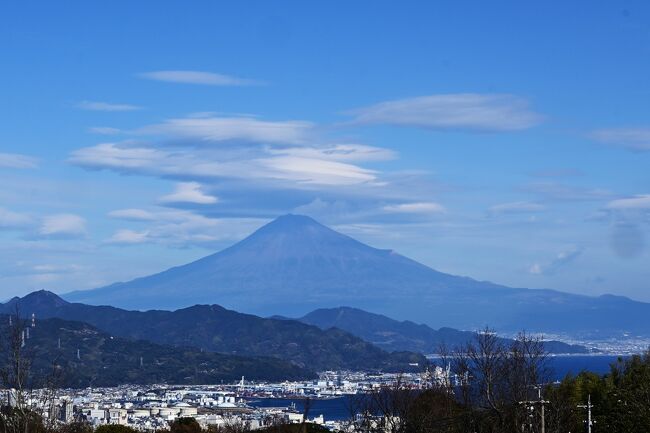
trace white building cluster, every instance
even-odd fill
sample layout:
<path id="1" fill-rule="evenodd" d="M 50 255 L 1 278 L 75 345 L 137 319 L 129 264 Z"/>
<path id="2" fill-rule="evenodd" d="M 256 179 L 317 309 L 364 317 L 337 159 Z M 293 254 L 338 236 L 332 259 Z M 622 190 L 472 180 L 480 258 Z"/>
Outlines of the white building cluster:
<path id="1" fill-rule="evenodd" d="M 178 418 L 194 418 L 202 427 L 215 426 L 241 425 L 251 430 L 280 423 L 302 423 L 305 419 L 305 414 L 299 411 L 291 402 L 298 402 L 302 399 L 329 400 L 371 391 L 397 382 L 407 387 L 422 388 L 446 383 L 450 380 L 449 371 L 437 368 L 424 374 L 373 374 L 361 372 L 322 372 L 318 380 L 302 382 L 262 383 L 246 382 L 243 377 L 239 383 L 227 385 L 198 385 L 194 386 L 168 385 L 126 385 L 110 388 L 95 388 L 59 390 L 50 396 L 51 391 L 42 390 L 32 393 L 25 402 L 41 411 L 45 417 L 54 422 L 86 421 L 95 426 L 110 424 L 126 425 L 143 431 L 163 429 Z M 326 415 L 310 411 L 307 421 L 322 425 L 332 430 L 342 430 L 351 415 L 338 416 L 328 420 Z M 16 393 L 7 390 L 7 402 L 12 405 L 16 405 Z M 279 407 L 265 407 L 277 403 Z"/>

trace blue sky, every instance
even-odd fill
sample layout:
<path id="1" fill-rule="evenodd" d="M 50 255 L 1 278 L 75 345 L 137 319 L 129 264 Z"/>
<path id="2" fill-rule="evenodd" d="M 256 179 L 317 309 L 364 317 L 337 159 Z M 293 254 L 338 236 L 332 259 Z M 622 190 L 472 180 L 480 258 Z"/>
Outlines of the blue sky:
<path id="1" fill-rule="evenodd" d="M 437 269 L 519 287 L 552 288 L 587 294 L 615 293 L 650 301 L 650 229 L 650 8 L 646 2 L 492 2 L 238 2 L 67 2 L 4 2 L 0 6 L 0 118 L 0 296 L 7 297 L 43 288 L 59 292 L 90 288 L 155 272 L 205 255 L 233 243 L 276 216 L 290 212 L 307 214 L 372 246 L 394 249 Z"/>

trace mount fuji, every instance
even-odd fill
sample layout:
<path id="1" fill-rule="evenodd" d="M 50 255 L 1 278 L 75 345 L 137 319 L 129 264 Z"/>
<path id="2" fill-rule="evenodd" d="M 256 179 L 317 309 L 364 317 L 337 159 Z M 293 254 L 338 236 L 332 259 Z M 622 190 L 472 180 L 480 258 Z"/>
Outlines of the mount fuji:
<path id="1" fill-rule="evenodd" d="M 219 304 L 231 309 L 264 316 L 275 315 L 299 317 L 315 309 L 345 306 L 359 308 L 403 320 L 407 319 L 434 327 L 445 326 L 471 330 L 488 325 L 500 331 L 514 331 L 521 330 L 599 335 L 613 335 L 623 332 L 650 335 L 650 304 L 612 295 L 592 297 L 544 289 L 512 288 L 492 283 L 442 273 L 390 250 L 376 249 L 335 231 L 306 216 L 284 215 L 265 225 L 243 240 L 226 249 L 193 262 L 152 275 L 91 290 L 73 292 L 62 296 L 69 301 L 134 309 L 175 309 L 196 304 Z"/>

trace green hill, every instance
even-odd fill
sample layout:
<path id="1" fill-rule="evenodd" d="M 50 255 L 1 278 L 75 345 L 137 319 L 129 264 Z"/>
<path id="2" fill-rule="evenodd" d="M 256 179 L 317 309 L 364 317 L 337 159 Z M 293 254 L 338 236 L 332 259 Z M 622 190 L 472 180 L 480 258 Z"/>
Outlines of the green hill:
<path id="1" fill-rule="evenodd" d="M 269 319 L 225 309 L 217 305 L 199 305 L 174 311 L 131 311 L 105 306 L 95 306 L 67 302 L 51 292 L 39 291 L 10 301 L 0 307 L 0 311 L 10 313 L 17 305 L 25 317 L 35 313 L 37 318 L 47 318 L 56 317 L 88 323 L 112 335 L 176 346 L 191 346 L 211 352 L 242 356 L 263 356 L 281 359 L 311 370 L 339 369 L 404 371 L 413 368 L 408 364 L 425 362 L 424 356 L 413 353 L 389 353 L 358 337 L 339 329 L 326 330 L 294 320 Z"/>
<path id="2" fill-rule="evenodd" d="M 23 355 L 32 360 L 31 375 L 34 386 L 42 386 L 55 370 L 56 384 L 63 387 L 112 386 L 128 383 L 142 384 L 157 383 L 187 384 L 233 382 L 244 376 L 250 380 L 277 380 L 296 379 L 312 377 L 313 372 L 278 359 L 227 355 L 203 351 L 193 348 L 163 345 L 113 336 L 85 323 L 54 319 L 38 320 L 35 327 L 29 327 L 29 338 L 25 339 L 25 345 L 22 349 Z M 1 356 L 6 367 L 10 354 L 5 338 L 10 335 L 8 316 L 0 316 L 3 325 L 1 330 L 5 346 Z"/>

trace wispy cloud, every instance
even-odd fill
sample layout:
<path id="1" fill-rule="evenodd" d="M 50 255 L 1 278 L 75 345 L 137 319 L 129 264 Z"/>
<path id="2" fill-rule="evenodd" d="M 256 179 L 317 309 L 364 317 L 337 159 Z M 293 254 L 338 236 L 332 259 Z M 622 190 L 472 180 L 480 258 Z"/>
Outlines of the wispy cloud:
<path id="1" fill-rule="evenodd" d="M 333 217 L 339 217 L 344 215 L 348 218 L 351 212 L 349 203 L 342 201 L 330 201 L 324 200 L 318 197 L 309 202 L 295 207 L 292 211 L 292 213 L 309 215 L 322 220 L 326 219 L 330 219 Z"/>
<path id="2" fill-rule="evenodd" d="M 125 220 L 130 221 L 151 221 L 156 219 L 155 215 L 148 211 L 141 209 L 131 208 L 129 209 L 122 209 L 116 210 L 109 212 L 108 216 L 112 218 Z"/>
<path id="3" fill-rule="evenodd" d="M 28 274 L 32 280 L 40 284 L 50 282 L 61 280 L 62 278 L 74 275 L 80 277 L 87 274 L 88 270 L 82 266 L 75 264 L 51 264 L 37 264 L 32 267 L 32 272 Z"/>
<path id="4" fill-rule="evenodd" d="M 119 112 L 134 111 L 142 109 L 143 108 L 135 105 L 125 104 L 111 103 L 95 101 L 83 101 L 79 103 L 78 102 L 77 107 L 84 110 L 93 111 Z"/>
<path id="5" fill-rule="evenodd" d="M 39 235 L 46 237 L 83 237 L 86 233 L 86 220 L 78 215 L 72 214 L 58 214 L 54 215 L 50 215 L 43 218 L 42 223 L 38 231 Z"/>
<path id="6" fill-rule="evenodd" d="M 192 211 L 161 208 L 152 210 L 136 209 L 129 209 L 117 210 L 110 213 L 112 217 L 129 221 L 134 221 L 133 215 L 147 215 L 139 222 L 147 224 L 147 228 L 139 229 L 123 228 L 116 230 L 106 243 L 116 245 L 134 245 L 146 243 L 157 243 L 171 246 L 184 247 L 191 245 L 212 245 L 216 243 L 241 239 L 251 231 L 267 221 L 265 220 L 240 218 L 220 219 L 203 216 Z"/>
<path id="7" fill-rule="evenodd" d="M 150 241 L 148 231 L 136 231 L 128 229 L 118 229 L 107 241 L 107 243 L 114 244 L 122 244 L 126 245 L 133 244 L 140 244 L 145 243 Z"/>
<path id="8" fill-rule="evenodd" d="M 557 254 L 554 259 L 547 263 L 535 263 L 529 267 L 529 271 L 531 274 L 540 275 L 551 275 L 556 273 L 564 268 L 574 261 L 583 253 L 583 249 L 575 247 L 572 247 Z"/>
<path id="9" fill-rule="evenodd" d="M 250 117 L 186 117 L 171 119 L 163 123 L 151 125 L 141 128 L 138 133 L 148 135 L 168 135 L 196 139 L 207 142 L 234 141 L 242 141 L 258 143 L 302 144 L 308 141 L 315 125 L 311 122 L 299 121 L 265 121 Z"/>
<path id="10" fill-rule="evenodd" d="M 490 207 L 488 213 L 497 215 L 500 214 L 523 213 L 539 212 L 544 210 L 547 208 L 543 205 L 535 202 L 518 201 L 518 202 L 501 203 Z"/>
<path id="11" fill-rule="evenodd" d="M 118 135 L 124 133 L 122 132 L 125 132 L 120 129 L 111 127 L 90 127 L 89 129 L 88 127 L 88 132 L 95 134 L 102 135 Z"/>
<path id="12" fill-rule="evenodd" d="M 537 194 L 545 200 L 554 201 L 595 201 L 611 199 L 614 195 L 612 191 L 606 189 L 585 187 L 572 185 L 556 182 L 533 182 L 521 188 L 525 192 Z"/>
<path id="13" fill-rule="evenodd" d="M 376 178 L 377 172 L 354 165 L 325 159 L 305 158 L 287 154 L 288 155 L 259 159 L 257 162 L 269 178 L 287 181 L 293 181 L 305 185 L 349 185 L 373 182 Z"/>
<path id="14" fill-rule="evenodd" d="M 38 160 L 32 157 L 20 154 L 8 153 L 0 153 L 0 167 L 9 168 L 27 169 L 38 168 Z"/>
<path id="15" fill-rule="evenodd" d="M 650 128 L 612 128 L 608 129 L 601 129 L 593 131 L 590 135 L 593 139 L 604 143 L 622 147 L 634 151 L 650 151 Z"/>
<path id="16" fill-rule="evenodd" d="M 292 187 L 315 185 L 349 185 L 376 181 L 376 172 L 359 166 L 334 160 L 326 147 L 319 149 L 328 155 L 323 158 L 313 157 L 309 158 L 294 155 L 291 148 L 282 150 L 262 148 L 249 153 L 233 154 L 215 149 L 158 148 L 118 143 L 106 143 L 80 149 L 72 153 L 70 161 L 76 165 L 96 169 L 109 169 L 114 171 L 166 177 L 206 179 L 219 179 L 262 180 L 284 182 L 291 182 Z"/>
<path id="17" fill-rule="evenodd" d="M 384 172 L 375 167 L 376 163 L 395 159 L 399 155 L 393 150 L 330 137 L 335 131 L 327 130 L 314 123 L 300 120 L 269 120 L 243 115 L 228 117 L 213 113 L 202 113 L 169 120 L 137 128 L 132 132 L 139 139 L 104 143 L 78 149 L 70 154 L 69 163 L 93 170 L 108 170 L 119 173 L 156 177 L 179 182 L 176 190 L 157 201 L 167 208 L 187 209 L 190 203 L 195 211 L 211 217 L 265 217 L 287 211 L 320 197 L 325 201 L 349 200 L 359 204 L 356 213 L 366 212 L 384 219 L 419 219 L 442 212 L 442 206 L 420 198 L 432 195 L 422 184 L 423 172 Z M 152 221 L 152 215 L 127 209 L 110 213 L 110 217 L 145 223 Z M 146 238 L 149 242 L 156 231 L 150 230 Z M 133 229 L 140 234 L 144 233 L 141 226 Z"/>
<path id="18" fill-rule="evenodd" d="M 33 219 L 30 215 L 22 213 L 14 212 L 5 208 L 0 207 L 0 229 L 4 228 L 9 229 L 22 228 L 30 225 L 33 223 Z"/>
<path id="19" fill-rule="evenodd" d="M 273 154 L 284 154 L 289 153 L 294 156 L 304 158 L 312 158 L 351 162 L 360 161 L 384 161 L 396 158 L 396 153 L 389 149 L 359 144 L 334 144 L 330 145 L 317 147 L 306 147 L 284 148 L 276 150 L 269 148 L 269 152 Z"/>
<path id="20" fill-rule="evenodd" d="M 75 273 L 83 270 L 83 267 L 77 264 L 67 264 L 63 265 L 55 264 L 49 264 L 38 264 L 33 266 L 32 269 L 35 273 L 42 274 L 58 274 Z"/>
<path id="21" fill-rule="evenodd" d="M 359 185 L 381 186 L 380 173 L 362 164 L 393 159 L 397 156 L 393 150 L 357 143 L 341 142 L 323 136 L 323 131 L 315 123 L 299 120 L 271 121 L 243 115 L 231 117 L 220 116 L 213 113 L 201 113 L 145 126 L 132 131 L 140 140 L 127 140 L 78 149 L 72 153 L 69 160 L 74 164 L 92 169 L 106 169 L 119 172 L 171 178 L 186 182 L 190 181 L 202 183 L 227 179 L 250 185 L 264 183 L 264 188 L 305 188 Z"/>
<path id="22" fill-rule="evenodd" d="M 138 75 L 142 78 L 159 81 L 190 84 L 219 86 L 242 86 L 259 85 L 264 83 L 259 81 L 210 72 L 187 70 L 162 70 L 143 73 Z"/>
<path id="23" fill-rule="evenodd" d="M 437 130 L 451 130 L 490 131 L 494 132 L 523 130 L 538 125 L 542 120 L 542 116 L 529 109 L 529 103 L 524 99 L 510 94 L 484 94 L 464 93 L 462 94 L 441 94 L 388 101 L 350 111 L 349 114 L 355 115 L 354 122 L 365 124 L 387 124 L 419 127 Z"/>
<path id="24" fill-rule="evenodd" d="M 405 213 L 428 214 L 437 214 L 446 212 L 445 207 L 438 203 L 432 202 L 415 202 L 413 203 L 404 203 L 384 206 L 383 209 L 384 211 L 392 213 Z"/>
<path id="25" fill-rule="evenodd" d="M 67 275 L 78 274 L 88 270 L 85 267 L 78 264 L 72 263 L 59 264 L 57 263 L 31 263 L 23 261 L 19 261 L 3 269 L 3 276 L 18 277 L 27 277 L 36 282 L 47 282 L 57 280 Z"/>
<path id="26" fill-rule="evenodd" d="M 202 185 L 197 182 L 183 182 L 177 184 L 173 192 L 160 198 L 160 203 L 182 203 L 205 204 L 212 204 L 217 203 L 218 199 L 217 197 L 207 194 L 202 189 Z"/>
<path id="27" fill-rule="evenodd" d="M 606 205 L 606 209 L 615 210 L 650 210 L 650 194 L 646 194 L 642 195 L 638 195 L 634 197 L 617 199 L 611 201 Z"/>

